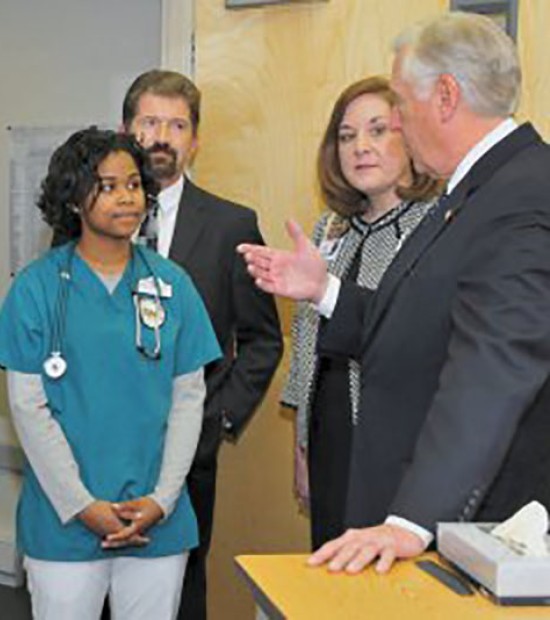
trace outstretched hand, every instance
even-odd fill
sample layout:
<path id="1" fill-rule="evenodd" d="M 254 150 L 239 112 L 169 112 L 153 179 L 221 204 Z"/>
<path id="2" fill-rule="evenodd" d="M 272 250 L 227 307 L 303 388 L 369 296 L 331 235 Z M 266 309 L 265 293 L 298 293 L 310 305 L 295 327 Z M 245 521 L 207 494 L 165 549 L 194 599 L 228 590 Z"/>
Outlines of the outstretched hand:
<path id="1" fill-rule="evenodd" d="M 295 221 L 289 220 L 285 225 L 294 247 L 291 251 L 276 249 L 260 245 L 246 244 L 241 244 L 237 247 L 237 251 L 242 254 L 247 264 L 248 270 L 254 279 L 258 287 L 267 292 L 297 300 L 306 300 L 318 303 L 322 298 L 326 290 L 328 279 L 326 263 L 316 248 Z"/>
<path id="2" fill-rule="evenodd" d="M 425 543 L 420 537 L 406 529 L 395 525 L 385 524 L 379 526 L 357 529 L 348 529 L 342 536 L 328 542 L 318 549 L 308 560 L 308 566 L 319 566 L 326 563 L 329 570 L 335 572 L 344 571 L 350 574 L 357 574 L 376 560 L 375 570 L 380 573 L 385 573 L 389 571 L 395 560 L 415 557 L 425 551 Z"/>

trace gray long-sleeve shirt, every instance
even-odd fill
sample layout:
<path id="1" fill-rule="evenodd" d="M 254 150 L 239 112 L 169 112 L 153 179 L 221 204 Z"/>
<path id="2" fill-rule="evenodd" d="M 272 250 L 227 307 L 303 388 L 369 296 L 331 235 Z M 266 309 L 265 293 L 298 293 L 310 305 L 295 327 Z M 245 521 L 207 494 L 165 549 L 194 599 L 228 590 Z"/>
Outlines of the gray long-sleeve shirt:
<path id="1" fill-rule="evenodd" d="M 98 498 L 93 497 L 80 478 L 79 468 L 69 444 L 59 424 L 53 417 L 49 408 L 41 376 L 11 371 L 7 371 L 9 400 L 15 427 L 21 445 L 42 487 L 63 523 L 67 523 Z M 202 425 L 204 400 L 206 392 L 203 369 L 177 377 L 173 380 L 172 405 L 169 413 L 167 431 L 161 468 L 156 486 L 150 497 L 160 505 L 166 517 L 171 513 L 179 496 L 194 457 Z"/>

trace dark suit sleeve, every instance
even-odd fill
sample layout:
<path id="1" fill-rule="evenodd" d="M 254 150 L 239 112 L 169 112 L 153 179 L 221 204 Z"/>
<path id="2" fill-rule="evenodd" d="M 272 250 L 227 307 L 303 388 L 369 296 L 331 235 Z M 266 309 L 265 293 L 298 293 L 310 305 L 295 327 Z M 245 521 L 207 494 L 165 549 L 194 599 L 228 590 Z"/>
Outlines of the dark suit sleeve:
<path id="1" fill-rule="evenodd" d="M 523 414 L 532 404 L 548 376 L 550 355 L 550 222 L 547 215 L 510 216 L 503 222 L 496 222 L 469 257 L 462 272 L 452 309 L 452 331 L 446 362 L 443 367 L 438 388 L 417 443 L 414 455 L 391 506 L 390 513 L 401 516 L 430 529 L 434 529 L 436 522 L 444 520 L 471 519 L 504 462 Z"/>
<path id="2" fill-rule="evenodd" d="M 374 297 L 374 292 L 351 282 L 342 281 L 338 299 L 331 318 L 327 320 L 321 320 L 318 344 L 318 351 L 320 355 L 330 357 L 360 359 L 363 347 L 361 335 L 365 333 Z"/>
<path id="3" fill-rule="evenodd" d="M 282 354 L 283 345 L 278 315 L 273 297 L 260 291 L 247 271 L 244 261 L 240 255 L 235 252 L 232 273 L 232 298 L 235 321 L 234 325 L 236 354 L 230 370 L 216 396 L 215 407 L 226 412 L 233 425 L 235 435 L 239 434 L 261 400 L 268 387 Z M 264 244 L 254 215 L 242 220 L 237 243 L 246 242 L 258 244 Z"/>

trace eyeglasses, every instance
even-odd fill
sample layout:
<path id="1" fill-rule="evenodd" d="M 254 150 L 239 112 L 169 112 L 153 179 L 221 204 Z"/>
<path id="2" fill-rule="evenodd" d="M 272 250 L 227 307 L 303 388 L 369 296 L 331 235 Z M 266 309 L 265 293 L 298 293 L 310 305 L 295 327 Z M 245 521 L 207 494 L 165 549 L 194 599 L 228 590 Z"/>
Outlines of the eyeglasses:
<path id="1" fill-rule="evenodd" d="M 145 134 L 154 134 L 156 135 L 167 134 L 172 137 L 176 138 L 190 131 L 192 127 L 190 120 L 183 118 L 163 118 L 155 116 L 145 116 L 136 118 L 136 123 L 138 127 L 138 135 Z"/>

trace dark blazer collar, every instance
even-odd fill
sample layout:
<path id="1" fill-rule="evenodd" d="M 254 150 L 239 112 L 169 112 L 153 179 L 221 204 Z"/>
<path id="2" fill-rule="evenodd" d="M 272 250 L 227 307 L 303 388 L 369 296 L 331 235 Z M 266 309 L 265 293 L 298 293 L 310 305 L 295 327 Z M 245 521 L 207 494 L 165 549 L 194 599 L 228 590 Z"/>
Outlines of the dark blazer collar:
<path id="1" fill-rule="evenodd" d="M 183 190 L 178 209 L 174 231 L 169 253 L 169 258 L 179 263 L 185 263 L 192 251 L 201 235 L 205 231 L 206 223 L 206 219 L 201 208 L 200 190 L 186 176 Z"/>
<path id="2" fill-rule="evenodd" d="M 537 142 L 542 142 L 541 138 L 534 128 L 531 123 L 525 123 L 520 126 L 509 134 L 494 146 L 477 161 L 465 177 L 452 192 L 451 197 L 454 197 L 455 193 L 462 199 L 467 198 L 490 179 L 496 171 L 523 149 Z"/>
<path id="3" fill-rule="evenodd" d="M 394 296 L 399 284 L 404 276 L 412 271 L 420 258 L 466 205 L 469 198 L 483 185 L 508 161 L 525 148 L 537 142 L 541 142 L 541 138 L 530 123 L 525 123 L 505 137 L 479 159 L 467 174 L 448 196 L 443 196 L 409 237 L 387 270 L 381 281 L 377 291 L 368 321 L 368 327 L 364 337 L 367 342 Z"/>

